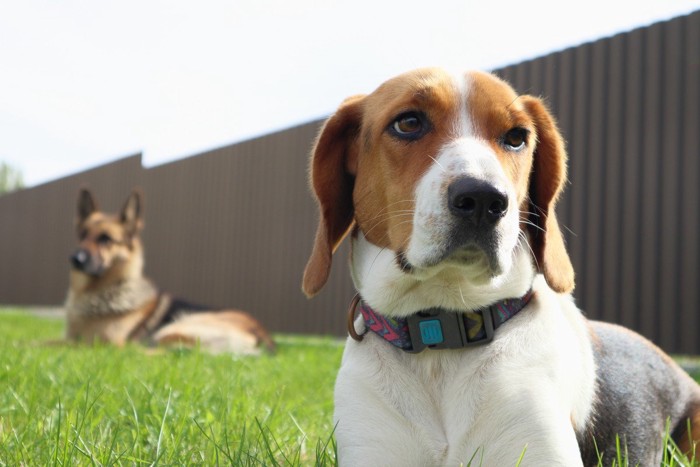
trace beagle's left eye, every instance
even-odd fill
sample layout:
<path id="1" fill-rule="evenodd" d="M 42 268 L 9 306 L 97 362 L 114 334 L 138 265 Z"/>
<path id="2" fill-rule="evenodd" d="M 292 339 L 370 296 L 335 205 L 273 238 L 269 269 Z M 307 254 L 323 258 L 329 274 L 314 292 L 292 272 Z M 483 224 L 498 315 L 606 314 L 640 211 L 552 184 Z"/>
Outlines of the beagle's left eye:
<path id="1" fill-rule="evenodd" d="M 527 138 L 529 133 L 528 129 L 517 127 L 509 130 L 503 137 L 503 143 L 506 148 L 512 151 L 517 151 L 523 148 L 527 143 Z"/>
<path id="2" fill-rule="evenodd" d="M 426 116 L 420 112 L 411 111 L 399 114 L 389 126 L 389 131 L 395 136 L 401 139 L 412 140 L 418 139 L 426 133 L 429 127 Z"/>

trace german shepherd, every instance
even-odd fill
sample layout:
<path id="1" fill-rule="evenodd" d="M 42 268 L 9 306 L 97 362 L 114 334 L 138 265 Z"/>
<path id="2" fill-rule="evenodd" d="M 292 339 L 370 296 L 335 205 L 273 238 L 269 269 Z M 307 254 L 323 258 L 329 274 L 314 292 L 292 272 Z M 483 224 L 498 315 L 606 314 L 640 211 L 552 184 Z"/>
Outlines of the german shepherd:
<path id="1" fill-rule="evenodd" d="M 65 305 L 67 320 L 66 336 L 68 340 L 86 342 L 100 341 L 121 346 L 132 341 L 153 345 L 200 345 L 202 349 L 214 353 L 259 354 L 263 348 L 273 352 L 275 345 L 268 332 L 256 319 L 242 311 L 214 311 L 201 306 L 189 304 L 157 289 L 149 279 L 143 276 L 144 256 L 140 233 L 143 227 L 142 195 L 139 190 L 132 191 L 119 215 L 105 214 L 99 210 L 95 199 L 89 190 L 83 188 L 79 193 L 77 208 L 78 249 L 70 256 L 71 267 L 69 288 Z"/>

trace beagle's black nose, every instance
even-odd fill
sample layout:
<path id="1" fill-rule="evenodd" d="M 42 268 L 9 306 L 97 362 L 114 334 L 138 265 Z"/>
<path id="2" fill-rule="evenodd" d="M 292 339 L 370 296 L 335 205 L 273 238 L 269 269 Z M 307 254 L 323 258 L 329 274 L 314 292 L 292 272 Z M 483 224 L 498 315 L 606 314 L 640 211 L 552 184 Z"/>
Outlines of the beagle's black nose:
<path id="1" fill-rule="evenodd" d="M 477 226 L 494 224 L 504 217 L 508 209 L 508 197 L 504 191 L 489 183 L 472 177 L 463 177 L 452 182 L 448 187 L 448 204 L 451 214 L 464 219 Z"/>

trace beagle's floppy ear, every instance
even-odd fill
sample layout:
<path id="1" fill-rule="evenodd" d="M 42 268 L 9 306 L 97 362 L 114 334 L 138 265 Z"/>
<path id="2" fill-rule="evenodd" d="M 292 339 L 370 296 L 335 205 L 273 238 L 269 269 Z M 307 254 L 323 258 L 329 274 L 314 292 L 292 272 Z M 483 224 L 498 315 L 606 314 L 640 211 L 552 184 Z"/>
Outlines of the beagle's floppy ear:
<path id="1" fill-rule="evenodd" d="M 143 228 L 142 198 L 144 198 L 140 189 L 134 189 L 127 199 L 120 213 L 119 218 L 125 229 L 130 235 L 134 235 Z"/>
<path id="2" fill-rule="evenodd" d="M 541 100 L 531 96 L 522 96 L 522 101 L 526 110 L 535 122 L 537 137 L 537 144 L 534 154 L 533 166 L 529 184 L 530 209 L 532 213 L 529 220 L 534 226 L 530 228 L 531 246 L 539 269 L 552 289 L 560 293 L 571 292 L 574 288 L 574 272 L 555 213 L 555 205 L 566 181 L 566 162 L 567 158 L 564 141 L 551 114 Z"/>
<path id="3" fill-rule="evenodd" d="M 94 197 L 90 191 L 86 188 L 82 188 L 79 192 L 78 198 L 77 209 L 77 217 L 76 222 L 79 227 L 90 215 L 98 210 L 98 207 Z"/>
<path id="4" fill-rule="evenodd" d="M 358 145 L 357 140 L 361 122 L 363 96 L 355 96 L 345 100 L 333 116 L 326 121 L 312 151 L 310 170 L 310 182 L 319 207 L 319 222 L 312 251 L 304 272 L 302 289 L 308 298 L 318 293 L 327 281 L 330 271 L 333 254 L 352 226 L 354 214 L 352 194 L 358 154 Z"/>

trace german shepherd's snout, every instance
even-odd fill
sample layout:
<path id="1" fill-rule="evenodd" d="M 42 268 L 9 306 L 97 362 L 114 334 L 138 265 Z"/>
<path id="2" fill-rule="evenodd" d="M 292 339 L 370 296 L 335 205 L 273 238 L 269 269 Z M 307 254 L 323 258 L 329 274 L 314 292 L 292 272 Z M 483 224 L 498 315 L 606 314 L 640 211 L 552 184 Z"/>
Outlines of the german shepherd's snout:
<path id="1" fill-rule="evenodd" d="M 83 248 L 79 248 L 70 256 L 69 260 L 72 268 L 93 277 L 98 277 L 104 273 L 104 270 L 100 256 L 97 254 L 93 254 L 87 249 Z"/>
<path id="2" fill-rule="evenodd" d="M 74 269 L 81 271 L 87 272 L 86 269 L 87 269 L 91 259 L 89 252 L 82 248 L 75 251 L 69 258 L 70 262 Z"/>

